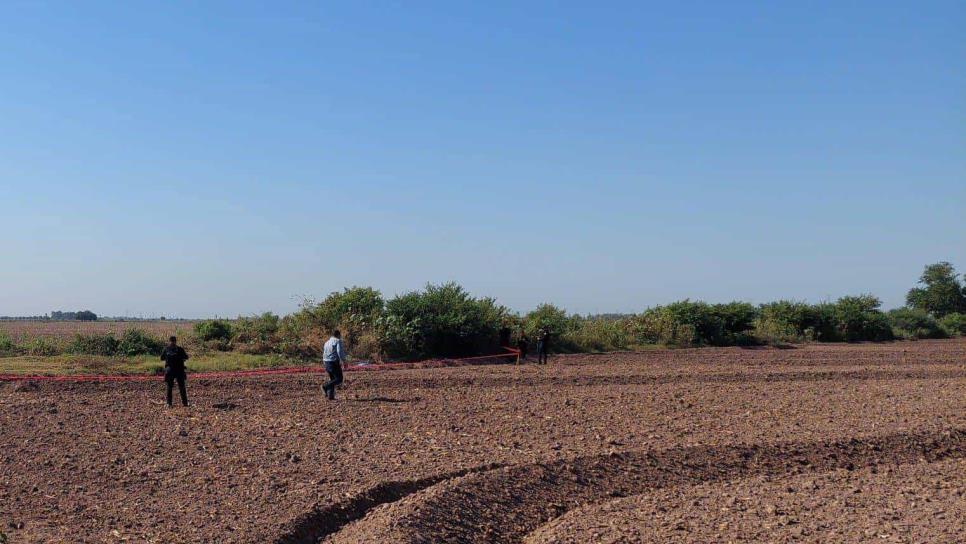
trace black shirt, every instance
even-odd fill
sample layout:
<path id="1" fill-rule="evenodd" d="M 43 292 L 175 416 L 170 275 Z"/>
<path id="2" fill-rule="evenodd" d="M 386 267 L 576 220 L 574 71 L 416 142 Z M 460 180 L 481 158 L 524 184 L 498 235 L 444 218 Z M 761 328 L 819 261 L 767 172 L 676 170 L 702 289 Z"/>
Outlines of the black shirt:
<path id="1" fill-rule="evenodd" d="M 183 372 L 185 369 L 185 362 L 189 357 L 183 348 L 179 346 L 172 346 L 168 345 L 163 350 L 160 359 L 165 362 L 166 371 L 168 369 L 175 372 Z"/>

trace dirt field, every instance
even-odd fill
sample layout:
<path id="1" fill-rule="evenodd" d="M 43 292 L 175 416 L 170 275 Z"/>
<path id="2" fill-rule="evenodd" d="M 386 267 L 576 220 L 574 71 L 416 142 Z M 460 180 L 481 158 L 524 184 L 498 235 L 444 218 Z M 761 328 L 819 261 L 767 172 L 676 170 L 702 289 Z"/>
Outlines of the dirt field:
<path id="1" fill-rule="evenodd" d="M 964 542 L 966 536 L 966 340 L 882 344 L 809 346 L 796 349 L 704 349 L 554 358 L 548 366 L 485 366 L 350 374 L 337 402 L 324 401 L 315 375 L 189 382 L 192 408 L 163 408 L 160 382 L 95 384 L 0 384 L 0 528 L 12 542 L 187 542 L 274 543 L 731 542 Z"/>
<path id="2" fill-rule="evenodd" d="M 158 337 L 165 338 L 180 331 L 190 331 L 193 325 L 190 321 L 93 321 L 89 322 L 79 321 L 34 321 L 0 320 L 0 333 L 16 341 L 39 337 L 51 339 L 67 339 L 72 337 L 76 334 L 103 334 L 112 333 L 119 336 L 129 329 L 139 329 Z"/>

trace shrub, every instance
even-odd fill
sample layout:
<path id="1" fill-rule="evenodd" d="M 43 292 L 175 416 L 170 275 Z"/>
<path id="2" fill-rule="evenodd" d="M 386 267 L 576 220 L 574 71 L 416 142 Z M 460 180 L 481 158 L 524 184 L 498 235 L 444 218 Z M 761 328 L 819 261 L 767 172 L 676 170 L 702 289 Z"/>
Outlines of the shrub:
<path id="1" fill-rule="evenodd" d="M 338 327 L 349 319 L 362 328 L 368 328 L 382 314 L 385 304 L 381 292 L 370 287 L 353 287 L 334 292 L 312 309 L 320 323 L 328 327 Z"/>
<path id="2" fill-rule="evenodd" d="M 445 356 L 458 356 L 493 351 L 499 349 L 499 333 L 503 316 L 509 312 L 490 298 L 476 298 L 469 295 L 462 287 L 454 282 L 441 285 L 427 285 L 423 291 L 416 291 L 395 297 L 386 304 L 386 318 L 393 335 L 403 335 L 402 340 L 413 330 L 418 331 L 416 338 L 407 338 L 416 343 L 411 355 L 428 357 Z"/>
<path id="3" fill-rule="evenodd" d="M 572 351 L 586 352 L 591 351 L 610 351 L 627 349 L 630 343 L 628 334 L 623 322 L 619 320 L 598 318 L 578 318 L 570 321 L 577 326 L 565 332 L 561 338 L 560 345 Z"/>
<path id="4" fill-rule="evenodd" d="M 946 333 L 937 321 L 926 311 L 919 309 L 905 307 L 893 309 L 887 313 L 895 336 L 899 338 L 910 339 L 939 338 L 945 337 Z"/>
<path id="5" fill-rule="evenodd" d="M 278 341 L 278 333 L 280 326 L 280 317 L 270 312 L 266 312 L 262 314 L 249 317 L 239 317 L 232 326 L 233 334 L 233 347 L 242 353 L 253 354 L 267 354 L 273 352 Z"/>
<path id="6" fill-rule="evenodd" d="M 35 356 L 50 356 L 57 355 L 60 351 L 59 347 L 50 340 L 43 337 L 34 337 L 23 343 L 20 347 L 20 351 L 23 351 L 25 354 Z"/>
<path id="7" fill-rule="evenodd" d="M 744 345 L 756 343 L 753 333 L 754 323 L 758 315 L 758 311 L 756 307 L 749 303 L 735 301 L 727 304 L 717 304 L 711 307 L 712 314 L 720 321 L 720 337 L 717 345 Z"/>
<path id="8" fill-rule="evenodd" d="M 377 323 L 383 316 L 385 303 L 380 292 L 369 287 L 353 287 L 330 293 L 322 302 L 317 303 L 310 299 L 304 299 L 298 311 L 285 317 L 280 321 L 277 333 L 278 351 L 291 355 L 303 357 L 317 357 L 321 345 L 332 328 L 338 328 L 342 331 L 344 340 L 349 350 L 354 350 L 363 336 L 376 334 L 379 327 Z"/>
<path id="9" fill-rule="evenodd" d="M 159 355 L 164 347 L 164 342 L 160 339 L 140 329 L 134 328 L 124 331 L 117 347 L 117 353 L 128 356 L 147 355 Z"/>
<path id="10" fill-rule="evenodd" d="M 553 338 L 558 338 L 558 339 L 573 328 L 571 321 L 566 312 L 566 311 L 552 304 L 544 303 L 526 315 L 523 320 L 523 328 L 530 337 L 535 339 L 541 329 L 547 329 Z"/>
<path id="11" fill-rule="evenodd" d="M 962 336 L 966 335 L 966 314 L 960 313 L 951 313 L 946 315 L 940 320 L 940 324 L 948 336 Z"/>
<path id="12" fill-rule="evenodd" d="M 881 303 L 878 298 L 872 295 L 865 294 L 856 296 L 844 296 L 837 300 L 834 307 L 836 325 L 842 339 L 848 342 L 868 340 L 874 341 L 893 340 L 892 329 L 888 318 L 878 309 Z"/>
<path id="13" fill-rule="evenodd" d="M 907 295 L 907 304 L 911 307 L 926 311 L 939 318 L 951 313 L 966 312 L 966 286 L 960 280 L 955 268 L 947 261 L 925 266 L 919 282 L 924 287 L 916 287 L 910 290 Z"/>
<path id="14" fill-rule="evenodd" d="M 5 334 L 0 333 L 0 356 L 8 356 L 17 354 L 17 346 L 10 337 Z"/>
<path id="15" fill-rule="evenodd" d="M 685 300 L 651 308 L 627 320 L 626 326 L 637 344 L 659 344 L 677 346 L 714 345 L 721 346 L 754 343 L 753 329 L 758 311 L 752 304 L 741 302 L 734 302 L 726 304 L 710 304 Z"/>
<path id="16" fill-rule="evenodd" d="M 351 355 L 354 359 L 365 360 L 373 360 L 377 361 L 381 360 L 381 356 L 382 350 L 379 336 L 374 333 L 367 333 L 357 337 L 356 343 L 352 350 Z"/>
<path id="17" fill-rule="evenodd" d="M 65 351 L 69 353 L 76 354 L 96 355 L 105 356 L 112 356 L 116 354 L 118 350 L 119 342 L 112 334 L 76 334 L 68 344 Z"/>
<path id="18" fill-rule="evenodd" d="M 194 328 L 195 336 L 203 342 L 218 341 L 225 343 L 229 342 L 232 338 L 233 333 L 231 324 L 223 320 L 206 320 L 195 323 Z"/>
<path id="19" fill-rule="evenodd" d="M 379 350 L 383 354 L 391 358 L 411 358 L 421 351 L 421 325 L 419 319 L 408 321 L 404 317 L 393 315 L 387 315 L 377 319 L 376 326 Z"/>
<path id="20" fill-rule="evenodd" d="M 689 346 L 697 343 L 697 335 L 695 327 L 678 319 L 671 310 L 663 306 L 658 306 L 646 310 L 631 319 L 629 326 L 634 341 L 638 344 L 657 344 L 675 346 Z"/>
<path id="21" fill-rule="evenodd" d="M 809 340 L 832 341 L 838 339 L 835 324 L 834 305 L 826 303 L 815 305 L 795 301 L 781 300 L 760 305 L 757 317 L 754 322 L 754 336 L 762 341 L 774 343 L 797 342 Z"/>

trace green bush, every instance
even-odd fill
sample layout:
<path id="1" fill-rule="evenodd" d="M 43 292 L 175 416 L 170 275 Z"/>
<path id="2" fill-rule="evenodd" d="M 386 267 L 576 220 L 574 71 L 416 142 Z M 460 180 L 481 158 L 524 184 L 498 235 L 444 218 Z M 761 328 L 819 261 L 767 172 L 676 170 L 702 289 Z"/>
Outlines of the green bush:
<path id="1" fill-rule="evenodd" d="M 361 287 L 355 286 L 339 292 L 333 292 L 313 309 L 320 323 L 328 327 L 337 327 L 351 321 L 362 328 L 367 328 L 373 324 L 375 319 L 382 315 L 385 304 L 381 292 L 370 287 Z"/>
<path id="2" fill-rule="evenodd" d="M 393 315 L 386 315 L 377 319 L 376 326 L 379 350 L 384 355 L 390 358 L 411 358 L 421 351 L 421 324 L 418 318 L 408 322 L 404 317 Z"/>
<path id="3" fill-rule="evenodd" d="M 954 267 L 948 262 L 940 262 L 925 267 L 919 281 L 922 287 L 916 287 L 910 290 L 907 295 L 907 304 L 911 307 L 927 311 L 936 317 L 941 318 L 948 314 L 966 312 L 966 284 L 960 281 L 959 276 Z"/>
<path id="4" fill-rule="evenodd" d="M 50 340 L 43 337 L 34 337 L 21 344 L 19 351 L 32 356 L 51 356 L 56 355 L 62 351 L 60 347 Z"/>
<path id="5" fill-rule="evenodd" d="M 310 299 L 303 300 L 298 311 L 285 317 L 280 321 L 277 334 L 278 352 L 305 357 L 316 357 L 331 328 L 339 328 L 349 351 L 354 350 L 366 336 L 367 350 L 371 347 L 372 337 L 377 334 L 378 322 L 383 316 L 385 303 L 380 292 L 369 287 L 353 287 L 330 293 L 323 301 L 317 303 Z"/>
<path id="6" fill-rule="evenodd" d="M 891 325 L 887 316 L 878 310 L 881 303 L 878 298 L 872 295 L 865 294 L 856 296 L 844 296 L 837 300 L 834 306 L 834 312 L 837 329 L 841 338 L 847 342 L 860 341 L 881 341 L 894 339 Z"/>
<path id="7" fill-rule="evenodd" d="M 165 344 L 161 339 L 151 335 L 140 329 L 134 328 L 124 331 L 117 347 L 117 353 L 128 356 L 147 355 L 159 355 L 163 349 Z"/>
<path id="8" fill-rule="evenodd" d="M 546 303 L 540 305 L 534 310 L 527 314 L 523 319 L 523 327 L 527 334 L 531 339 L 535 339 L 542 329 L 548 329 L 553 339 L 558 339 L 574 328 L 571 318 L 567 315 L 566 311 L 552 304 Z"/>
<path id="9" fill-rule="evenodd" d="M 966 314 L 960 313 L 951 313 L 946 315 L 940 320 L 940 325 L 948 336 L 962 336 L 966 335 Z"/>
<path id="10" fill-rule="evenodd" d="M 598 318 L 578 318 L 571 321 L 575 326 L 564 333 L 560 340 L 559 344 L 569 351 L 586 352 L 597 352 L 629 349 L 630 339 L 626 328 L 622 320 Z"/>
<path id="11" fill-rule="evenodd" d="M 625 324 L 635 343 L 680 346 L 714 345 L 722 346 L 755 343 L 753 329 L 758 312 L 753 305 L 741 302 L 734 302 L 726 304 L 712 304 L 684 300 L 661 306 L 654 307 L 628 319 Z"/>
<path id="12" fill-rule="evenodd" d="M 266 312 L 262 314 L 249 317 L 240 317 L 232 324 L 233 336 L 232 345 L 234 349 L 246 354 L 265 354 L 272 353 L 278 344 L 278 334 L 280 327 L 280 317 L 270 312 Z"/>
<path id="13" fill-rule="evenodd" d="M 750 303 L 734 301 L 730 303 L 713 305 L 711 309 L 713 315 L 719 322 L 720 336 L 717 340 L 717 345 L 745 345 L 758 343 L 753 334 L 754 323 L 758 315 L 758 309 Z"/>
<path id="14" fill-rule="evenodd" d="M 754 336 L 762 342 L 775 343 L 797 342 L 814 340 L 825 341 L 835 341 L 838 336 L 836 326 L 834 305 L 826 303 L 815 305 L 795 301 L 781 300 L 760 305 L 758 309 L 758 315 L 754 322 Z"/>
<path id="15" fill-rule="evenodd" d="M 78 354 L 108 356 L 112 356 L 116 354 L 118 350 L 119 342 L 112 334 L 76 334 L 68 344 L 65 350 L 67 353 Z"/>
<path id="16" fill-rule="evenodd" d="M 194 328 L 194 332 L 196 337 L 203 342 L 216 341 L 227 343 L 231 340 L 233 336 L 232 324 L 224 320 L 206 320 L 195 323 Z"/>
<path id="17" fill-rule="evenodd" d="M 386 304 L 386 319 L 391 318 L 392 334 L 396 335 L 416 331 L 412 355 L 419 357 L 458 356 L 495 351 L 499 349 L 499 333 L 504 317 L 508 312 L 491 298 L 476 298 L 469 295 L 462 287 L 454 282 L 441 285 L 427 285 L 423 291 L 416 291 L 395 297 Z"/>
<path id="18" fill-rule="evenodd" d="M 946 336 L 946 332 L 935 319 L 926 311 L 919 309 L 905 307 L 893 309 L 887 313 L 895 336 L 899 338 L 908 339 L 942 338 Z"/>
<path id="19" fill-rule="evenodd" d="M 5 334 L 0 333 L 0 356 L 9 356 L 16 355 L 18 351 L 16 345 L 10 337 Z"/>

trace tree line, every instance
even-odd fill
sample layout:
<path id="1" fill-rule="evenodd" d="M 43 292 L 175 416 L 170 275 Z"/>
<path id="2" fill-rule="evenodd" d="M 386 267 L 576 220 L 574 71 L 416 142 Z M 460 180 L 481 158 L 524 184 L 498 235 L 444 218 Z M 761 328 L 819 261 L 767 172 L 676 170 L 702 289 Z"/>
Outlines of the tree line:
<path id="1" fill-rule="evenodd" d="M 829 342 L 884 341 L 899 339 L 941 338 L 966 334 L 966 284 L 950 263 L 943 262 L 926 266 L 917 286 L 909 290 L 905 307 L 883 312 L 880 299 L 870 294 L 861 294 L 818 303 L 783 300 L 756 305 L 739 301 L 722 304 L 685 300 L 649 308 L 637 314 L 590 316 L 573 315 L 548 302 L 525 314 L 514 313 L 491 297 L 474 297 L 456 283 L 433 285 L 386 300 L 379 291 L 369 287 L 351 287 L 332 293 L 320 301 L 305 300 L 298 311 L 282 318 L 270 313 L 252 317 L 198 323 L 195 328 L 197 337 L 212 349 L 234 349 L 255 353 L 276 352 L 299 357 L 317 357 L 320 344 L 331 328 L 340 328 L 355 357 L 378 359 L 411 359 L 473 355 L 500 351 L 501 331 L 510 331 L 513 344 L 523 335 L 534 338 L 538 330 L 548 328 L 557 351 L 582 352 L 639 349 L 653 345 L 688 347 L 794 343 L 810 341 Z"/>
<path id="2" fill-rule="evenodd" d="M 475 297 L 456 283 L 433 285 L 388 299 L 372 287 L 352 287 L 331 293 L 321 301 L 305 300 L 297 311 L 283 317 L 270 313 L 228 320 L 205 320 L 194 324 L 186 343 L 195 349 L 262 354 L 274 353 L 296 358 L 313 359 L 319 357 L 322 343 L 332 328 L 339 328 L 354 358 L 396 360 L 466 356 L 499 352 L 508 335 L 514 345 L 522 335 L 533 339 L 541 328 L 550 331 L 554 350 L 568 352 L 585 352 L 640 349 L 655 345 L 680 347 L 779 344 L 814 341 L 825 342 L 883 341 L 898 339 L 944 338 L 966 334 L 966 283 L 949 262 L 926 265 L 917 285 L 907 292 L 906 306 L 883 312 L 879 298 L 867 293 L 819 303 L 782 300 L 757 305 L 741 301 L 719 304 L 688 300 L 653 307 L 632 315 L 579 316 L 547 302 L 526 314 L 515 313 L 489 297 Z M 0 337 L 0 353 L 90 353 L 104 355 L 131 355 L 158 352 L 162 346 L 141 332 L 132 332 L 117 340 L 99 335 L 78 335 L 64 345 L 20 346 Z"/>

